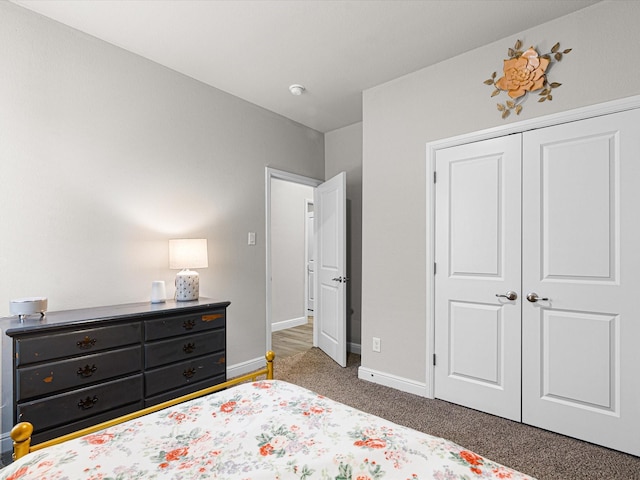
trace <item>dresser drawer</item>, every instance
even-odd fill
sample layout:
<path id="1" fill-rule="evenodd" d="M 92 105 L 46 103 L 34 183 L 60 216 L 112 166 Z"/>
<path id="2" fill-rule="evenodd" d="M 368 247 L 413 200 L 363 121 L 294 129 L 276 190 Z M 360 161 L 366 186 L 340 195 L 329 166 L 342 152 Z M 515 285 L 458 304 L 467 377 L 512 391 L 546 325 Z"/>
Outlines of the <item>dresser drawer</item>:
<path id="1" fill-rule="evenodd" d="M 32 436 L 32 445 L 36 444 L 89 427 L 139 410 L 144 408 L 142 400 L 134 403 L 99 414 L 74 422 L 49 429 L 43 430 L 36 428 Z"/>
<path id="2" fill-rule="evenodd" d="M 148 369 L 175 362 L 187 360 L 191 358 L 213 353 L 225 349 L 226 335 L 224 330 L 214 330 L 214 331 L 198 334 L 184 336 L 155 342 L 145 345 L 145 367 Z"/>
<path id="3" fill-rule="evenodd" d="M 219 384 L 226 381 L 226 372 L 217 376 L 189 384 L 183 387 L 166 392 L 160 394 L 146 399 L 145 402 L 145 408 L 185 395 L 198 391 L 211 386 Z"/>
<path id="4" fill-rule="evenodd" d="M 224 351 L 219 353 L 197 358 L 193 360 L 178 363 L 155 369 L 145 373 L 145 397 L 150 397 L 169 390 L 182 387 L 226 372 L 226 365 Z"/>
<path id="5" fill-rule="evenodd" d="M 31 422 L 38 430 L 42 430 L 69 423 L 129 404 L 139 401 L 142 396 L 142 373 L 125 378 L 112 381 L 35 401 L 21 403 L 17 405 L 17 420 Z"/>
<path id="6" fill-rule="evenodd" d="M 221 328 L 225 327 L 225 309 L 220 309 L 203 313 L 174 316 L 161 319 L 145 321 L 145 341 L 155 340 L 192 333 L 196 333 L 217 328 Z"/>
<path id="7" fill-rule="evenodd" d="M 142 369 L 142 346 L 133 346 L 121 349 L 81 356 L 37 365 L 18 368 L 16 372 L 16 398 L 18 402 L 30 398 L 50 394 L 72 388 L 87 386 L 93 383 L 138 372 Z"/>
<path id="8" fill-rule="evenodd" d="M 16 338 L 15 342 L 16 366 L 23 365 L 76 355 L 139 343 L 141 338 L 141 324 L 137 322 L 100 327 L 79 329 L 46 335 Z"/>

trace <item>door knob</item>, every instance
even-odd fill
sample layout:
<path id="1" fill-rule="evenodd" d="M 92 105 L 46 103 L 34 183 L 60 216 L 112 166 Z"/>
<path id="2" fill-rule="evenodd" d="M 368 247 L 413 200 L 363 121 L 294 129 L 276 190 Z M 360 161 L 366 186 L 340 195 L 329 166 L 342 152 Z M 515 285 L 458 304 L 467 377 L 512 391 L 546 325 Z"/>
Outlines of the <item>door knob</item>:
<path id="1" fill-rule="evenodd" d="M 517 299 L 518 297 L 517 293 L 513 291 L 509 291 L 505 294 L 496 294 L 496 297 L 503 298 L 505 298 L 512 301 Z"/>
<path id="2" fill-rule="evenodd" d="M 542 298 L 537 295 L 537 293 L 533 292 L 529 293 L 528 293 L 526 297 L 528 301 L 534 303 L 540 300 L 541 301 L 548 301 L 549 299 L 550 298 L 542 297 Z"/>
<path id="3" fill-rule="evenodd" d="M 332 278 L 332 281 L 336 281 L 342 283 L 342 282 L 347 283 L 347 282 L 349 279 L 350 278 L 346 276 L 344 277 L 341 276 L 339 277 Z"/>

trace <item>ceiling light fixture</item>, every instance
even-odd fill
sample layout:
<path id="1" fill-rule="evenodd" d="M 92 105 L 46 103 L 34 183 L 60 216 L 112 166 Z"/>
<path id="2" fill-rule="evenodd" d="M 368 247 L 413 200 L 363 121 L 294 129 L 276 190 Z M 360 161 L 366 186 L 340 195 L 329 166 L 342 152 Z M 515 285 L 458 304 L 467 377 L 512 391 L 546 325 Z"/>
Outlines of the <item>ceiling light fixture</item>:
<path id="1" fill-rule="evenodd" d="M 292 95 L 297 96 L 298 96 L 302 95 L 305 90 L 306 90 L 304 86 L 298 84 L 294 84 L 289 87 L 289 89 Z"/>

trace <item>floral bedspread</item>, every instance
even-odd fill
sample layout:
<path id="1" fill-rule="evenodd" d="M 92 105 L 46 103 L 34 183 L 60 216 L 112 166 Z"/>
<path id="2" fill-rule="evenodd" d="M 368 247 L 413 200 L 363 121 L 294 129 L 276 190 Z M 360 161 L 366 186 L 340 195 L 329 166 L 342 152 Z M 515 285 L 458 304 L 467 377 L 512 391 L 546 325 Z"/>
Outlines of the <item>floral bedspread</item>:
<path id="1" fill-rule="evenodd" d="M 427 435 L 351 408 L 289 383 L 275 380 L 242 385 L 179 405 L 84 437 L 29 454 L 0 471 L 0 480 L 27 479 L 42 480 L 217 479 L 250 480 L 264 479 L 403 480 L 435 479 L 442 480 L 465 479 L 532 479 L 527 476 L 482 457 L 447 440 Z"/>

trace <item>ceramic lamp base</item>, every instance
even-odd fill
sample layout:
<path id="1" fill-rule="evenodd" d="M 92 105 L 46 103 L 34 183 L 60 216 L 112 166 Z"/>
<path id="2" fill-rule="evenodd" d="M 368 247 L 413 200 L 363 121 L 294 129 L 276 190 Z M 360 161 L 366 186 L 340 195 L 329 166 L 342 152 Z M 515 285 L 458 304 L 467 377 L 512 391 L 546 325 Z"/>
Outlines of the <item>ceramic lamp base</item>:
<path id="1" fill-rule="evenodd" d="M 176 301 L 188 301 L 197 300 L 199 297 L 199 276 L 197 272 L 184 269 L 177 274 L 175 282 L 176 290 Z"/>

